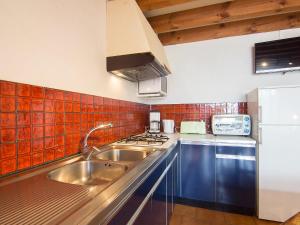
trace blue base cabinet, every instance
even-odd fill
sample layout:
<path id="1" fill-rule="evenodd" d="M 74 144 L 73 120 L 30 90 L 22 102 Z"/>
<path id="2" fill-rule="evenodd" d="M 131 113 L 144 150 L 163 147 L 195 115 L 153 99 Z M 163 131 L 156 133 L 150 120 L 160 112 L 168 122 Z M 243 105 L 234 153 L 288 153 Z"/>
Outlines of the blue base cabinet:
<path id="1" fill-rule="evenodd" d="M 217 203 L 218 203 L 244 208 L 245 210 L 254 212 L 256 203 L 256 167 L 255 152 L 255 148 L 249 147 L 218 146 L 216 148 L 216 199 Z"/>
<path id="2" fill-rule="evenodd" d="M 181 171 L 180 175 L 181 179 L 180 197 L 186 199 L 208 202 L 215 202 L 215 146 L 211 145 L 197 145 L 181 144 L 180 155 L 180 165 Z"/>
<path id="3" fill-rule="evenodd" d="M 218 209 L 240 213 L 254 215 L 256 207 L 256 164 L 255 147 L 250 147 L 246 145 L 236 146 L 219 146 L 218 143 L 209 145 L 195 145 L 182 143 L 180 150 L 180 166 L 179 186 L 178 203 L 190 204 L 198 206 Z"/>
<path id="4" fill-rule="evenodd" d="M 108 224 L 113 225 L 133 224 L 140 225 L 164 225 L 168 224 L 173 211 L 174 195 L 177 189 L 177 179 L 178 175 L 177 172 L 179 145 L 170 152 L 170 153 L 157 167 L 146 180 L 134 193 L 120 210 Z"/>

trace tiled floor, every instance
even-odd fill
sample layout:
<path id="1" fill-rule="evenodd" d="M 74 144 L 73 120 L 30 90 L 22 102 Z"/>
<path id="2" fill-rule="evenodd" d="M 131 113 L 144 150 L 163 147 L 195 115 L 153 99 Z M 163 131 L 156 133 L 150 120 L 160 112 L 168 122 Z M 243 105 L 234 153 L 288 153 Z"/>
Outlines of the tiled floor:
<path id="1" fill-rule="evenodd" d="M 193 207 L 176 204 L 173 215 L 171 219 L 170 225 L 279 225 L 279 223 L 260 220 L 254 217 L 235 214 L 210 210 L 201 208 L 197 208 Z"/>

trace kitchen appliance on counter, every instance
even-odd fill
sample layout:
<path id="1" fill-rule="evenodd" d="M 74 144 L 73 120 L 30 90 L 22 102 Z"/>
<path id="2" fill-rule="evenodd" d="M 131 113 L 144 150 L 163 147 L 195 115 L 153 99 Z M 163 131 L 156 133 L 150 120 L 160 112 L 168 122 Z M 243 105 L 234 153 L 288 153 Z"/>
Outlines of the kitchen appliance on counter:
<path id="1" fill-rule="evenodd" d="M 150 127 L 148 132 L 151 134 L 156 134 L 160 133 L 160 112 L 158 111 L 150 111 L 149 116 L 149 121 Z"/>
<path id="2" fill-rule="evenodd" d="M 129 138 L 125 138 L 117 142 L 118 145 L 126 145 L 143 146 L 159 146 L 163 144 L 169 140 L 170 139 L 166 136 L 161 134 L 151 134 L 148 133 L 144 134 L 138 135 L 127 137 Z"/>
<path id="3" fill-rule="evenodd" d="M 180 129 L 180 133 L 185 134 L 206 134 L 206 123 L 203 121 L 182 121 L 181 124 Z"/>
<path id="4" fill-rule="evenodd" d="M 260 88 L 255 90 L 248 94 L 247 98 L 248 104 L 248 111 L 252 118 L 253 122 L 252 137 L 257 140 L 258 168 L 258 218 L 283 222 L 295 214 L 300 211 L 300 181 L 299 177 L 300 171 L 300 162 L 299 164 L 300 154 L 299 140 L 300 134 L 300 103 L 299 99 L 300 93 L 300 86 L 292 86 L 288 87 L 280 87 Z"/>
<path id="5" fill-rule="evenodd" d="M 163 125 L 164 133 L 170 134 L 174 133 L 174 124 L 175 126 L 174 120 L 163 120 Z"/>
<path id="6" fill-rule="evenodd" d="M 246 136 L 250 135 L 251 129 L 251 120 L 249 115 L 241 114 L 222 114 L 218 115 L 213 115 L 212 118 L 212 130 L 214 135 L 235 135 Z"/>

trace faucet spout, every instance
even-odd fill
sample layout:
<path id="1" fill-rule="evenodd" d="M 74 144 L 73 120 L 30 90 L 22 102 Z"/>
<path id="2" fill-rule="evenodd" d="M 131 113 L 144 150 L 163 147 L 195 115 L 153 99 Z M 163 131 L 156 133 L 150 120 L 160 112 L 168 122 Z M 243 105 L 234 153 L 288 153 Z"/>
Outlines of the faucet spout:
<path id="1" fill-rule="evenodd" d="M 85 136 L 84 140 L 83 141 L 83 145 L 82 152 L 84 153 L 88 152 L 90 148 L 89 149 L 88 143 L 88 139 L 93 132 L 97 130 L 102 129 L 113 127 L 113 124 L 112 123 L 109 123 L 105 124 L 101 124 L 89 130 Z M 88 158 L 90 159 L 90 155 Z"/>

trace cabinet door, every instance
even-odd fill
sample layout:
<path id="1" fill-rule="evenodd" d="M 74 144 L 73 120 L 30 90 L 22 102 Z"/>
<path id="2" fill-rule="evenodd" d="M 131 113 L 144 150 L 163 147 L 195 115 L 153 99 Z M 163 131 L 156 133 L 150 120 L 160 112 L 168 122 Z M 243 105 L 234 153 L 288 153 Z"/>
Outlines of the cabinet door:
<path id="1" fill-rule="evenodd" d="M 255 192 L 256 178 L 256 173 L 255 148 L 242 147 L 217 146 L 216 153 L 216 192 L 217 202 L 220 203 L 238 207 L 248 209 L 255 209 L 256 190 Z"/>
<path id="2" fill-rule="evenodd" d="M 165 176 L 163 180 L 161 182 L 156 190 L 153 194 L 152 201 L 152 210 L 151 215 L 152 213 L 152 219 L 148 222 L 151 222 L 148 224 L 162 225 L 166 225 L 167 221 L 167 197 L 166 193 L 167 185 L 167 174 L 165 174 Z"/>
<path id="3" fill-rule="evenodd" d="M 109 223 L 109 225 L 126 225 L 138 209 L 153 186 L 155 184 L 166 168 L 166 160 L 164 160 L 153 172 L 146 180 L 134 193 L 117 214 Z M 145 213 L 141 212 L 141 214 L 146 215 L 152 214 L 147 210 L 152 207 L 151 202 L 152 201 L 148 201 L 147 204 L 143 210 L 145 209 Z M 150 222 L 152 221 L 142 218 L 139 220 L 148 222 L 149 225 L 153 223 Z M 163 196 L 163 187 L 165 185 L 160 185 L 159 190 Z M 166 179 L 164 179 L 164 180 L 166 184 Z M 166 191 L 166 188 L 164 188 L 164 191 Z M 166 218 L 165 214 L 163 217 Z M 165 194 L 164 194 L 165 197 L 167 195 Z"/>
<path id="4" fill-rule="evenodd" d="M 181 144 L 180 154 L 181 168 L 181 197 L 187 199 L 211 202 L 215 202 L 215 146 L 207 145 L 195 145 Z"/>

